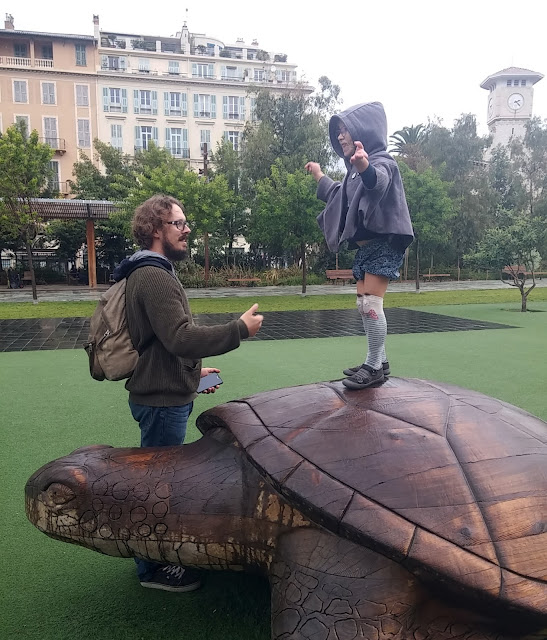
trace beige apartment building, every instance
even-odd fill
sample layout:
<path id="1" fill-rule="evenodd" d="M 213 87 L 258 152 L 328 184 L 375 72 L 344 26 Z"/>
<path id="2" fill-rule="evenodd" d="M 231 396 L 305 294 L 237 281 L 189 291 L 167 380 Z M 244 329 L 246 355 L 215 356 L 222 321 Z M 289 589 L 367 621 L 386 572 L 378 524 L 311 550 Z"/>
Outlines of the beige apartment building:
<path id="1" fill-rule="evenodd" d="M 94 17 L 100 63 L 98 74 L 99 137 L 128 154 L 147 148 L 150 141 L 171 151 L 174 156 L 185 159 L 195 168 L 202 165 L 204 144 L 211 153 L 222 138 L 227 138 L 238 151 L 246 121 L 254 119 L 254 101 L 251 89 L 258 86 L 281 91 L 295 85 L 297 81 L 296 65 L 289 63 L 285 54 L 263 51 L 256 40 L 247 45 L 241 38 L 233 45 L 203 34 L 191 33 L 186 25 L 173 37 L 160 37 L 100 30 L 98 17 Z"/>
<path id="2" fill-rule="evenodd" d="M 93 139 L 98 136 L 97 102 L 97 80 L 98 54 L 93 36 L 15 30 L 13 16 L 6 15 L 4 29 L 0 31 L 0 130 L 4 130 L 16 121 L 24 121 L 29 131 L 36 129 L 42 142 L 49 144 L 55 151 L 52 161 L 55 185 L 65 195 L 70 192 L 66 181 L 72 177 L 72 168 L 82 150 L 91 156 Z"/>

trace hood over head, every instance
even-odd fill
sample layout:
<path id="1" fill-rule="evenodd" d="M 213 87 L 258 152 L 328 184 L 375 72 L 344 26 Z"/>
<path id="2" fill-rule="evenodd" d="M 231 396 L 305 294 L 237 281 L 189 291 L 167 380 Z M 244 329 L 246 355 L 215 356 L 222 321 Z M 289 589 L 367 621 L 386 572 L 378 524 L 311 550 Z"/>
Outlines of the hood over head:
<path id="1" fill-rule="evenodd" d="M 345 158 L 338 140 L 339 127 L 341 123 L 346 127 L 353 141 L 360 141 L 368 155 L 387 151 L 387 121 L 383 105 L 379 102 L 370 102 L 353 106 L 342 112 L 333 116 L 329 123 L 329 132 L 331 143 L 335 151 L 340 157 Z M 346 159 L 346 164 L 350 163 Z"/>

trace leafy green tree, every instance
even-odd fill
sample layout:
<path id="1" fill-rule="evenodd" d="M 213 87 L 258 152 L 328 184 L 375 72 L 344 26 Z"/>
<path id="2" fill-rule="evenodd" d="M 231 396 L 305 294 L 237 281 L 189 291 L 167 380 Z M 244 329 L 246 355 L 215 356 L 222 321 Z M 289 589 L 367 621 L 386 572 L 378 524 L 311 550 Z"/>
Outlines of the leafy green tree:
<path id="1" fill-rule="evenodd" d="M 536 285 L 534 273 L 539 266 L 540 258 L 538 250 L 545 238 L 546 232 L 546 225 L 544 221 L 526 214 L 515 215 L 508 212 L 504 212 L 506 224 L 487 231 L 484 237 L 477 245 L 474 251 L 465 256 L 466 262 L 485 268 L 497 269 L 502 275 L 502 268 L 507 270 L 509 278 L 506 282 L 511 286 L 518 288 L 521 296 L 521 312 L 527 312 L 527 298 Z M 527 271 L 531 274 L 532 283 L 527 289 Z"/>
<path id="2" fill-rule="evenodd" d="M 65 261 L 65 269 L 68 281 L 69 276 L 68 261 L 75 262 L 77 253 L 86 241 L 86 228 L 85 221 L 81 220 L 53 220 L 47 225 L 46 235 L 48 240 L 54 242 L 58 245 L 57 250 L 57 256 Z"/>
<path id="3" fill-rule="evenodd" d="M 300 262 L 302 269 L 302 293 L 306 293 L 307 275 L 306 255 L 308 246 L 321 241 L 322 236 L 316 221 L 317 216 L 325 205 L 316 198 L 316 184 L 313 178 L 302 170 L 289 173 L 279 160 L 271 169 L 271 177 L 262 179 L 257 185 L 257 196 L 254 213 L 249 230 L 249 238 L 250 242 L 277 256 L 287 255 L 295 262 Z"/>
<path id="4" fill-rule="evenodd" d="M 514 161 L 514 169 L 522 175 L 524 189 L 526 193 L 526 206 L 532 217 L 536 213 L 535 209 L 536 205 L 547 199 L 547 123 L 543 123 L 537 116 L 526 123 L 526 131 L 523 139 L 514 141 L 511 150 L 511 156 Z"/>
<path id="5" fill-rule="evenodd" d="M 430 168 L 421 173 L 414 171 L 401 161 L 399 163 L 409 209 L 415 234 L 414 244 L 416 265 L 416 290 L 419 290 L 420 259 L 421 253 L 446 250 L 450 243 L 450 238 L 447 232 L 447 226 L 454 214 L 452 202 L 448 195 L 448 185 L 443 181 L 435 170 Z"/>
<path id="6" fill-rule="evenodd" d="M 400 130 L 396 131 L 390 138 L 392 146 L 391 151 L 399 156 L 409 167 L 415 171 L 424 168 L 425 158 L 423 145 L 426 135 L 425 125 L 421 124 L 402 127 L 404 128 Z"/>
<path id="7" fill-rule="evenodd" d="M 33 301 L 37 302 L 36 282 L 32 256 L 32 244 L 37 236 L 40 220 L 32 204 L 33 199 L 39 197 L 51 176 L 50 162 L 54 152 L 48 145 L 40 143 L 37 131 L 28 134 L 24 122 L 10 126 L 0 137 L 0 216 L 3 220 L 2 225 L 11 235 L 17 237 L 25 247 L 31 276 Z"/>
<path id="8" fill-rule="evenodd" d="M 82 199 L 97 200 L 105 200 L 116 202 L 124 200 L 135 185 L 135 171 L 133 159 L 110 145 L 95 138 L 94 142 L 95 156 L 95 163 L 83 152 L 80 157 L 80 161 L 74 164 L 73 171 L 76 180 L 70 181 L 71 189 L 75 196 Z"/>

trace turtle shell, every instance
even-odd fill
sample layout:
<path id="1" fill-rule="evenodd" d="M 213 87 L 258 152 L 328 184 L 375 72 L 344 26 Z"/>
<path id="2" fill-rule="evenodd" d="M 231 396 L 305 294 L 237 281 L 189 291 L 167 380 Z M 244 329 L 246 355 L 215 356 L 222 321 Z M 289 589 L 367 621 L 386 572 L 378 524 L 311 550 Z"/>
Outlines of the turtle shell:
<path id="1" fill-rule="evenodd" d="M 265 392 L 212 408 L 197 419 L 202 432 L 219 425 L 228 427 L 253 464 L 278 492 L 310 519 L 337 534 L 397 560 L 422 579 L 439 581 L 472 596 L 486 596 L 490 601 L 543 616 L 547 614 L 547 423 L 522 410 L 480 393 L 447 384 L 415 379 L 393 378 L 380 387 L 350 392 L 339 382 L 326 382 Z"/>

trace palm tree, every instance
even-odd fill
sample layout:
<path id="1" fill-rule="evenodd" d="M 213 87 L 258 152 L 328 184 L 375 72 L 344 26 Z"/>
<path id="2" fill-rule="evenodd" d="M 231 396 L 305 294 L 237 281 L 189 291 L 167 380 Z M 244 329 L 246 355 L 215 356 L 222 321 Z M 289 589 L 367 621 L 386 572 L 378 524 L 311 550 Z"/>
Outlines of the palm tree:
<path id="1" fill-rule="evenodd" d="M 420 163 L 424 157 L 422 146 L 426 136 L 426 127 L 422 124 L 418 124 L 404 127 L 396 132 L 389 138 L 392 145 L 391 152 L 395 153 L 402 158 L 411 169 L 417 170 Z"/>

